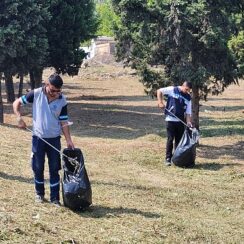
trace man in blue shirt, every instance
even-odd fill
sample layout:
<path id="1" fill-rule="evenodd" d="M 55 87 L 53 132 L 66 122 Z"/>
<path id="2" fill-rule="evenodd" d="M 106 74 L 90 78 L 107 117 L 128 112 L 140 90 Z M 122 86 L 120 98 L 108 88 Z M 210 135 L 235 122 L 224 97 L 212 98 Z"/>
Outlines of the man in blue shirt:
<path id="1" fill-rule="evenodd" d="M 191 97 L 189 93 L 192 87 L 191 83 L 186 81 L 180 86 L 172 86 L 161 88 L 157 90 L 157 95 L 158 105 L 160 109 L 165 109 L 167 134 L 166 155 L 166 160 L 165 162 L 166 166 L 171 166 L 171 162 L 173 146 L 173 142 L 175 141 L 175 149 L 179 143 L 182 136 L 184 132 L 184 125 L 179 119 L 187 122 L 187 125 L 192 126 L 191 121 L 192 108 Z M 167 102 L 165 107 L 163 99 L 163 95 L 167 96 Z M 174 117 L 175 114 L 178 118 Z"/>
<path id="2" fill-rule="evenodd" d="M 42 138 L 59 150 L 61 150 L 61 145 L 60 136 L 62 131 L 66 140 L 68 148 L 75 148 L 71 138 L 68 125 L 67 103 L 65 97 L 62 93 L 63 80 L 58 74 L 54 74 L 49 77 L 44 86 L 33 90 L 29 92 L 25 95 L 15 100 L 13 107 L 14 112 L 17 116 L 18 126 L 20 128 L 26 128 L 26 124 L 21 116 L 20 110 L 21 106 L 30 103 L 32 104 L 33 127 L 32 148 L 32 168 L 34 173 L 36 196 L 36 202 L 42 203 L 44 200 L 45 191 L 44 182 L 44 174 L 45 154 L 47 155 L 49 167 L 50 181 L 50 201 L 59 207 L 60 203 L 60 198 L 59 194 L 60 188 L 60 180 L 59 171 L 61 168 L 61 163 L 60 154 L 40 138 Z"/>

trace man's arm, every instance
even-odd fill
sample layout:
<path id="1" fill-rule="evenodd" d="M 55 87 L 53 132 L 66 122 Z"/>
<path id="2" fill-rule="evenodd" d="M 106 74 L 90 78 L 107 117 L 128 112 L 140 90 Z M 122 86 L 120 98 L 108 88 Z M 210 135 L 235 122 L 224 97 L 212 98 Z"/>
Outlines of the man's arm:
<path id="1" fill-rule="evenodd" d="M 157 90 L 157 95 L 158 107 L 164 109 L 165 107 L 164 100 L 163 96 L 165 95 L 170 96 L 173 94 L 174 88 L 173 86 L 171 86 L 167 87 L 161 88 Z"/>
<path id="2" fill-rule="evenodd" d="M 162 108 L 166 108 L 165 107 L 163 99 L 163 93 L 159 88 L 157 91 L 157 95 L 158 107 L 164 109 Z"/>
<path id="3" fill-rule="evenodd" d="M 67 147 L 70 148 L 74 149 L 74 145 L 71 138 L 69 129 L 68 118 L 69 120 L 68 113 L 67 105 L 66 103 L 63 107 L 59 116 L 59 120 L 62 128 L 62 131 L 65 137 L 67 143 Z"/>
<path id="4" fill-rule="evenodd" d="M 186 114 L 186 121 L 188 126 L 192 127 L 192 116 L 190 114 Z"/>
<path id="5" fill-rule="evenodd" d="M 13 104 L 13 110 L 15 114 L 17 117 L 18 127 L 24 129 L 27 127 L 27 126 L 22 117 L 21 116 L 20 108 L 21 106 L 21 98 L 18 98 L 18 100 L 17 98 Z"/>
<path id="6" fill-rule="evenodd" d="M 34 99 L 34 90 L 31 90 L 31 91 L 19 98 L 15 100 L 15 102 L 13 104 L 13 110 L 17 117 L 18 127 L 24 129 L 27 127 L 25 121 L 24 123 L 22 116 L 21 118 L 21 114 L 20 109 L 22 104 L 23 105 L 30 103 L 33 103 Z"/>
<path id="7" fill-rule="evenodd" d="M 192 127 L 192 102 L 191 101 L 187 104 L 186 115 L 186 121 L 188 126 Z"/>
<path id="8" fill-rule="evenodd" d="M 72 141 L 69 129 L 68 122 L 60 122 L 62 127 L 62 130 L 66 140 L 67 146 L 69 148 L 70 148 L 74 149 L 75 147 Z"/>

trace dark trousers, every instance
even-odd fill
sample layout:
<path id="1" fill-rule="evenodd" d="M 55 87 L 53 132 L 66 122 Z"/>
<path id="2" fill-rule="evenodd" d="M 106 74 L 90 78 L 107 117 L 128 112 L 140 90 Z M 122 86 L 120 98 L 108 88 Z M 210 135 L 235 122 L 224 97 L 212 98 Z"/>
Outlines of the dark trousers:
<path id="1" fill-rule="evenodd" d="M 168 121 L 166 125 L 167 131 L 167 136 L 166 153 L 166 159 L 172 159 L 173 143 L 175 139 L 174 149 L 175 148 L 177 147 L 184 132 L 185 127 L 184 126 L 181 122 L 174 122 Z"/>
<path id="2" fill-rule="evenodd" d="M 52 201 L 60 199 L 59 195 L 60 185 L 60 180 L 59 171 L 61 168 L 61 163 L 60 154 L 55 150 L 39 138 L 40 137 L 33 136 L 32 141 L 32 150 L 33 154 L 32 159 L 32 168 L 34 173 L 35 185 L 36 194 L 44 196 L 45 195 L 44 178 L 45 155 L 47 155 L 49 168 L 50 182 L 50 200 Z M 61 147 L 60 136 L 55 138 L 45 138 L 46 141 L 55 147 L 60 151 Z"/>

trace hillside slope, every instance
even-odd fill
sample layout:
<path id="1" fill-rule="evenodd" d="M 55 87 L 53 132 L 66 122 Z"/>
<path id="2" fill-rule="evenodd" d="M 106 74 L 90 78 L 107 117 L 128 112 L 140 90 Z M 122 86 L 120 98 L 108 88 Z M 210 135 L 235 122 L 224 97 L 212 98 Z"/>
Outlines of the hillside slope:
<path id="1" fill-rule="evenodd" d="M 117 67 L 103 66 L 81 70 L 79 76 L 71 78 L 64 76 L 65 83 L 64 92 L 68 96 L 70 117 L 74 124 L 70 129 L 76 146 L 82 149 L 93 190 L 93 205 L 87 212 L 75 213 L 63 207 L 56 208 L 47 203 L 40 205 L 34 203 L 34 190 L 32 174 L 30 166 L 31 134 L 25 131 L 17 129 L 10 105 L 5 104 L 5 124 L 0 126 L 1 143 L 0 168 L 0 243 L 6 243 L 240 243 L 244 242 L 244 133 L 243 113 L 244 107 L 244 81 L 238 86 L 231 86 L 222 96 L 210 97 L 208 102 L 201 104 L 201 135 L 200 146 L 197 150 L 197 166 L 193 169 L 183 169 L 175 167 L 165 167 L 163 164 L 165 148 L 165 126 L 163 118 L 156 106 L 156 102 L 144 95 L 143 88 L 136 76 L 131 75 L 131 71 Z M 31 126 L 30 108 L 24 108 L 25 119 Z M 51 72 L 46 70 L 45 77 Z M 49 193 L 47 180 L 46 188 Z M 45 177 L 48 179 L 48 170 Z"/>

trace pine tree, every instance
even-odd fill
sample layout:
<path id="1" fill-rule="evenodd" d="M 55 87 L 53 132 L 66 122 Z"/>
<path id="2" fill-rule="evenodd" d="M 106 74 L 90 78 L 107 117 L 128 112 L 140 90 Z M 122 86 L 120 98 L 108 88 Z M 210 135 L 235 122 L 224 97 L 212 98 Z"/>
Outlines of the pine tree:
<path id="1" fill-rule="evenodd" d="M 77 74 L 80 65 L 85 55 L 83 51 L 79 49 L 81 42 L 91 38 L 95 34 L 98 22 L 95 15 L 95 6 L 93 0 L 51 0 L 47 1 L 35 0 L 2 0 L 0 3 L 0 72 L 4 73 L 5 82 L 8 102 L 13 102 L 15 98 L 13 82 L 13 76 L 18 74 L 20 78 L 29 73 L 31 82 L 32 89 L 41 85 L 43 69 L 51 66 L 56 68 L 57 72 L 67 73 L 71 75 Z M 19 96 L 21 93 L 22 85 L 20 84 Z"/>
<path id="2" fill-rule="evenodd" d="M 48 14 L 37 1 L 29 0 L 18 1 L 16 0 L 5 0 L 0 2 L 0 72 L 4 72 L 7 97 L 8 102 L 13 102 L 15 98 L 13 83 L 13 76 L 17 74 L 25 74 L 33 67 L 42 66 L 47 54 L 47 44 L 46 30 L 44 27 L 44 21 L 48 18 Z"/>
<path id="3" fill-rule="evenodd" d="M 84 51 L 79 48 L 81 42 L 91 39 L 94 35 L 96 31 L 98 23 L 95 14 L 95 6 L 93 0 L 51 0 L 48 1 L 51 18 L 48 24 L 48 32 L 49 54 L 47 62 L 47 66 L 51 66 L 55 68 L 58 72 L 67 73 L 71 75 L 77 74 L 80 66 L 85 55 Z"/>
<path id="4" fill-rule="evenodd" d="M 238 9 L 240 1 L 237 0 L 232 2 L 217 0 L 200 0 L 196 1 L 182 0 L 163 1 L 155 0 L 113 0 L 113 4 L 117 14 L 121 16 L 121 26 L 115 34 L 118 40 L 117 51 L 118 60 L 122 61 L 133 68 L 137 69 L 142 81 L 145 86 L 148 93 L 153 94 L 158 87 L 166 86 L 170 84 L 179 85 L 182 81 L 187 80 L 193 82 L 193 118 L 195 126 L 199 128 L 199 101 L 201 97 L 206 98 L 208 93 L 218 94 L 222 92 L 229 84 L 238 82 L 236 60 L 231 54 L 227 44 L 234 30 L 230 17 L 234 10 Z"/>

